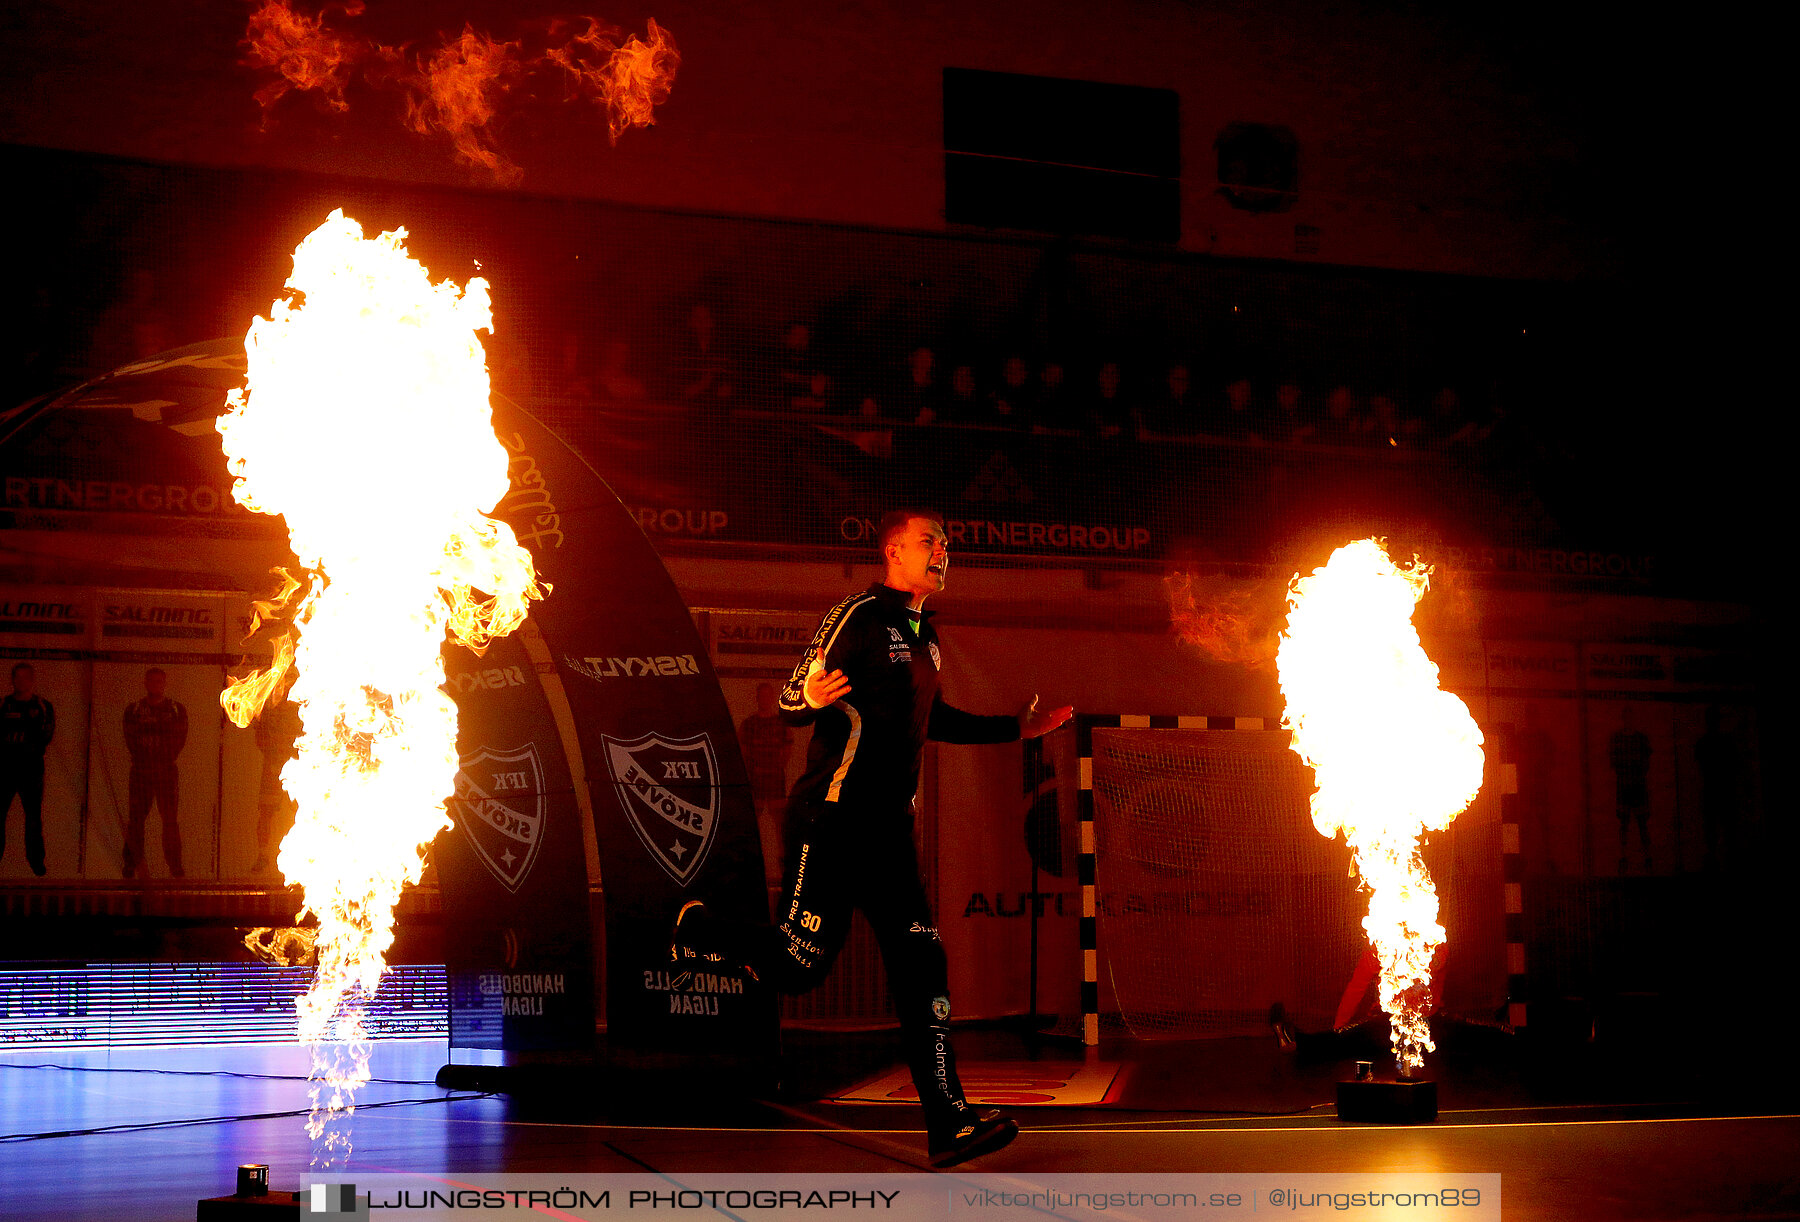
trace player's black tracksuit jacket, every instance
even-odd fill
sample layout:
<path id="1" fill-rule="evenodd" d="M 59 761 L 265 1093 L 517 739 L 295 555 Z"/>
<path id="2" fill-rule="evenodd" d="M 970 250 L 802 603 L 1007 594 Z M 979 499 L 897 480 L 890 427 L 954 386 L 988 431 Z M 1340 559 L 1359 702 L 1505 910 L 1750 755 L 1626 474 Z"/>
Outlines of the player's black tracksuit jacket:
<path id="1" fill-rule="evenodd" d="M 762 979 L 787 992 L 801 992 L 821 982 L 848 935 L 853 909 L 862 909 L 881 948 L 915 1083 L 933 1133 L 953 1132 L 968 1118 L 949 1043 L 947 965 L 922 882 L 912 835 L 912 805 L 926 739 L 957 743 L 1006 743 L 1020 737 L 1017 717 L 974 715 L 948 706 L 939 695 L 940 648 L 928 611 L 915 631 L 908 616 L 910 595 L 878 583 L 838 604 L 824 618 L 779 699 L 780 714 L 791 723 L 814 726 L 806 768 L 791 791 L 788 808 L 787 892 L 774 929 L 745 955 Z M 827 708 L 814 709 L 805 700 L 804 683 L 821 650 L 824 670 L 842 670 L 850 683 L 850 693 Z"/>
<path id="2" fill-rule="evenodd" d="M 951 743 L 992 743 L 1014 741 L 1020 736 L 1016 717 L 973 715 L 946 704 L 938 693 L 941 649 L 927 610 L 915 635 L 908 614 L 910 595 L 878 583 L 840 602 L 825 616 L 780 697 L 779 710 L 791 724 L 814 724 L 806 768 L 790 794 L 790 815 L 811 823 L 826 802 L 864 812 L 872 819 L 907 817 L 917 785 L 926 738 Z M 803 685 L 819 651 L 825 652 L 824 670 L 843 670 L 851 685 L 850 694 L 826 709 L 814 709 L 806 702 Z"/>

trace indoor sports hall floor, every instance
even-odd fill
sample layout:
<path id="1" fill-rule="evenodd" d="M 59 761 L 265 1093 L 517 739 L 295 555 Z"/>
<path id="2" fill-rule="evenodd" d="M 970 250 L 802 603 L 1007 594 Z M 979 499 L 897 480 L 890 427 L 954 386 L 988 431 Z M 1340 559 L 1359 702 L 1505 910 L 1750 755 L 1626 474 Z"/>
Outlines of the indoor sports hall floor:
<path id="1" fill-rule="evenodd" d="M 1486 1067 L 1451 1066 L 1440 1077 L 1442 1114 L 1434 1124 L 1396 1127 L 1339 1122 L 1330 1101 L 1335 1066 L 1310 1070 L 1285 1061 L 1270 1045 L 1196 1051 L 1142 1046 L 1110 1051 L 1101 1066 L 1114 1084 L 1098 1106 L 1019 1106 L 1023 1132 L 1010 1148 L 962 1168 L 1026 1179 L 1051 1172 L 1498 1172 L 1508 1220 L 1800 1218 L 1800 1108 L 1780 1105 L 1747 1074 L 1745 1091 L 1699 1090 L 1648 1062 L 1602 1100 Z M 0 1215 L 7 1219 L 192 1220 L 198 1198 L 229 1194 L 238 1163 L 267 1162 L 274 1188 L 298 1188 L 309 1164 L 305 1051 L 289 1044 L 50 1053 L 13 1050 L 0 1054 Z M 678 1183 L 687 1172 L 927 1172 L 916 1108 L 886 1103 L 732 1101 L 689 1088 L 673 1098 L 635 1090 L 627 1100 L 584 1086 L 526 1099 L 439 1090 L 432 1081 L 447 1052 L 441 1040 L 380 1045 L 353 1124 L 354 1152 L 342 1177 L 385 1172 L 590 1174 L 656 1172 Z M 968 1077 L 1044 1081 L 1080 1061 L 1079 1049 L 1031 1062 L 1016 1038 L 965 1040 Z M 850 1074 L 846 1087 L 889 1070 L 878 1046 L 808 1059 Z M 1185 1082 L 1189 1100 L 1218 1110 L 1166 1109 Z M 1132 1105 L 1162 1095 L 1156 1109 Z"/>

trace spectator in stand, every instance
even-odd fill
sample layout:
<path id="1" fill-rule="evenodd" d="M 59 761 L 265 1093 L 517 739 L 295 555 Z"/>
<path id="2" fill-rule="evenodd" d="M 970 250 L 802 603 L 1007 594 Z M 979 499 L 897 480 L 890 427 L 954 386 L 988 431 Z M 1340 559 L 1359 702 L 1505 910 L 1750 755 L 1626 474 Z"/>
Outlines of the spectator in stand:
<path id="1" fill-rule="evenodd" d="M 604 342 L 600 366 L 595 375 L 595 381 L 602 397 L 617 402 L 644 400 L 648 393 L 645 383 L 631 370 L 631 349 L 628 342 L 619 338 L 613 338 Z"/>
<path id="2" fill-rule="evenodd" d="M 940 422 L 961 424 L 986 423 L 986 410 L 972 364 L 960 363 L 953 368 L 950 383 L 950 392 L 945 401 Z"/>
<path id="3" fill-rule="evenodd" d="M 1217 426 L 1218 435 L 1228 440 L 1260 445 L 1266 442 L 1266 428 L 1255 408 L 1253 383 L 1246 377 L 1239 377 L 1224 387 L 1225 411 Z"/>
<path id="4" fill-rule="evenodd" d="M 862 414 L 880 416 L 890 420 L 921 425 L 934 423 L 942 413 L 941 389 L 937 379 L 937 364 L 935 351 L 928 345 L 921 344 L 908 353 L 906 375 L 897 381 L 894 386 L 864 400 Z"/>
<path id="5" fill-rule="evenodd" d="M 1190 370 L 1184 362 L 1173 362 L 1167 369 L 1162 387 L 1145 405 L 1134 404 L 1131 410 L 1135 436 L 1140 440 L 1153 440 L 1171 437 L 1191 436 L 1200 431 L 1201 422 L 1197 399 L 1192 392 Z"/>
<path id="6" fill-rule="evenodd" d="M 833 414 L 839 409 L 833 381 L 830 376 L 822 372 L 814 372 L 805 393 L 793 396 L 789 402 L 790 409 L 800 414 L 817 415 Z"/>
<path id="7" fill-rule="evenodd" d="M 102 374 L 130 362 L 164 351 L 170 346 L 172 329 L 165 303 L 169 295 L 160 291 L 155 272 L 141 267 L 130 272 L 120 295 L 98 317 L 91 331 L 87 364 L 92 375 Z"/>
<path id="8" fill-rule="evenodd" d="M 795 320 L 788 325 L 772 361 L 777 405 L 792 410 L 804 410 L 794 402 L 812 394 L 814 376 L 821 371 L 813 351 L 810 326 Z"/>
<path id="9" fill-rule="evenodd" d="M 1066 380 L 1064 366 L 1053 360 L 1045 363 L 1039 371 L 1036 389 L 1035 417 L 1032 428 L 1037 432 L 1073 433 L 1078 430 L 1080 423 L 1079 411 Z"/>
<path id="10" fill-rule="evenodd" d="M 1325 419 L 1314 439 L 1320 444 L 1343 447 L 1361 446 L 1369 443 L 1371 431 L 1370 423 L 1362 416 L 1357 396 L 1348 386 L 1338 385 L 1327 394 Z"/>
<path id="11" fill-rule="evenodd" d="M 558 338 L 556 364 L 545 380 L 540 394 L 549 399 L 580 403 L 590 402 L 598 396 L 598 385 L 588 367 L 581 335 L 573 330 L 564 330 Z"/>
<path id="12" fill-rule="evenodd" d="M 1388 394 L 1374 394 L 1368 402 L 1373 424 L 1372 444 L 1380 448 L 1414 450 L 1420 445 L 1419 422 L 1402 412 L 1396 400 Z"/>
<path id="13" fill-rule="evenodd" d="M 1118 361 L 1108 360 L 1100 363 L 1096 369 L 1094 383 L 1086 405 L 1086 425 L 1089 432 L 1103 440 L 1119 437 L 1130 417 L 1130 412 L 1122 395 L 1122 372 Z"/>
<path id="14" fill-rule="evenodd" d="M 718 340 L 713 310 L 707 303 L 695 303 L 687 313 L 676 363 L 676 389 L 681 401 L 703 411 L 716 411 L 728 406 L 735 393 L 735 373 Z"/>
<path id="15" fill-rule="evenodd" d="M 1283 382 L 1277 386 L 1275 397 L 1276 417 L 1272 427 L 1273 440 L 1281 444 L 1296 445 L 1308 443 L 1314 439 L 1315 427 L 1304 417 L 1302 392 L 1298 384 L 1291 382 Z"/>
<path id="16" fill-rule="evenodd" d="M 1455 389 L 1447 386 L 1440 388 L 1432 398 L 1430 423 L 1428 429 L 1429 444 L 1435 449 L 1444 452 L 1472 448 L 1485 438 L 1485 431 L 1465 413 L 1460 396 Z"/>
<path id="17" fill-rule="evenodd" d="M 1015 352 L 1007 356 L 1002 363 L 999 384 L 989 395 L 990 415 L 993 422 L 1007 428 L 1020 429 L 1030 428 L 1033 392 L 1030 382 L 1030 368 L 1023 356 Z"/>
<path id="18" fill-rule="evenodd" d="M 1529 460 L 1536 457 L 1522 432 L 1511 419 L 1497 387 L 1488 385 L 1472 401 L 1465 399 L 1469 417 L 1476 427 L 1476 436 L 1472 444 L 1484 458 L 1505 461 Z"/>

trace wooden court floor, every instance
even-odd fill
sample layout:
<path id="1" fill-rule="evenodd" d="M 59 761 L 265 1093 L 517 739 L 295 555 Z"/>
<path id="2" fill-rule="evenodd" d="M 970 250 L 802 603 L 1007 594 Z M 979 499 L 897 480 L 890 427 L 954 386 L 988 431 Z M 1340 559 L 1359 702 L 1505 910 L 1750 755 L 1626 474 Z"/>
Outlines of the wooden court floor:
<path id="1" fill-rule="evenodd" d="M 1051 1172 L 1499 1172 L 1506 1218 L 1520 1220 L 1800 1218 L 1800 1108 L 1702 1105 L 1691 1101 L 1560 1102 L 1485 1097 L 1477 1107 L 1447 1104 L 1435 1124 L 1405 1127 L 1346 1124 L 1319 1106 L 1280 1115 L 1077 1107 L 1022 1107 L 1023 1132 L 1013 1146 L 968 1168 L 1022 1177 Z M 197 1199 L 229 1193 L 238 1163 L 267 1162 L 274 1188 L 297 1188 L 307 1174 L 312 1150 L 300 1119 L 306 1108 L 305 1051 L 289 1045 L 0 1054 L 0 1218 L 192 1220 Z M 447 1053 L 441 1041 L 413 1041 L 380 1046 L 352 1128 L 353 1152 L 342 1176 L 387 1172 L 559 1174 L 745 1172 L 929 1173 L 914 1107 L 822 1101 L 782 1103 L 707 1097 L 514 1099 L 443 1091 L 431 1082 Z"/>

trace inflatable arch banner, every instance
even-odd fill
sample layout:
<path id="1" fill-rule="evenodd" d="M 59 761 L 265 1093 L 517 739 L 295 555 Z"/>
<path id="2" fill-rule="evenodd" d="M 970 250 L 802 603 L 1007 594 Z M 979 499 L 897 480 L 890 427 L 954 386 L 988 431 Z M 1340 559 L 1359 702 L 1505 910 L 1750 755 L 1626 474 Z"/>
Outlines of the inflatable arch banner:
<path id="1" fill-rule="evenodd" d="M 511 491 L 494 512 L 512 525 L 552 589 L 522 634 L 498 642 L 483 659 L 449 649 L 451 687 L 459 706 L 461 771 L 452 808 L 459 835 L 441 837 L 437 853 L 453 977 L 453 1044 L 519 1050 L 577 1048 L 591 1026 L 592 966 L 603 963 L 607 1045 L 618 1052 L 749 1057 L 773 1050 L 778 1017 L 772 996 L 738 975 L 670 971 L 668 948 L 673 915 L 687 897 L 703 897 L 723 915 L 757 923 L 768 919 L 755 811 L 733 723 L 706 650 L 680 595 L 634 518 L 582 458 L 517 406 L 497 399 L 494 425 L 511 459 Z M 597 860 L 604 904 L 605 956 L 589 950 L 588 864 Z"/>

